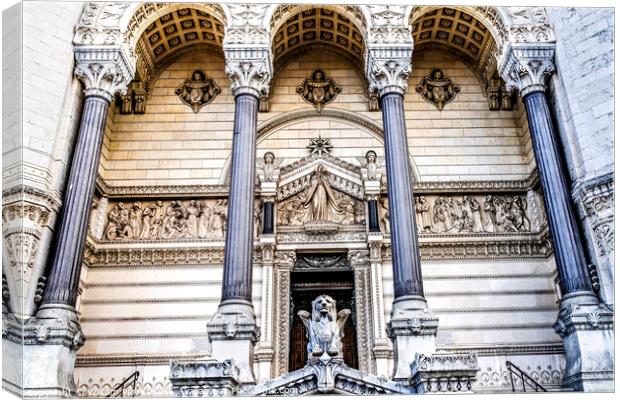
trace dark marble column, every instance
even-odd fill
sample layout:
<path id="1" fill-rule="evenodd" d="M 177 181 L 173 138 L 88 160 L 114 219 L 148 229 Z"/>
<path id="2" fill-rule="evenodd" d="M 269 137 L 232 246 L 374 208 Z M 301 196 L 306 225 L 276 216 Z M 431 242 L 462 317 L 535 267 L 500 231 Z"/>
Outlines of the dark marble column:
<path id="1" fill-rule="evenodd" d="M 263 201 L 263 221 L 262 234 L 273 234 L 274 232 L 273 215 L 273 211 L 274 203 L 271 201 Z"/>
<path id="2" fill-rule="evenodd" d="M 385 142 L 385 154 L 387 171 L 388 195 L 390 218 L 392 256 L 394 291 L 395 300 L 407 297 L 424 297 L 421 273 L 421 266 L 414 211 L 414 204 L 411 183 L 407 138 L 403 102 L 403 95 L 397 92 L 388 92 L 381 97 Z"/>
<path id="3" fill-rule="evenodd" d="M 380 232 L 379 218 L 378 213 L 378 205 L 376 199 L 371 199 L 367 201 L 368 207 L 369 230 L 369 232 Z"/>
<path id="4" fill-rule="evenodd" d="M 101 146 L 104 134 L 105 121 L 110 103 L 108 99 L 93 95 L 86 97 L 82 113 L 80 128 L 78 133 L 69 176 L 66 187 L 60 221 L 57 227 L 57 234 L 54 241 L 53 255 L 42 305 L 59 304 L 74 307 L 76 302 L 85 240 L 94 191 Z"/>
<path id="5" fill-rule="evenodd" d="M 555 253 L 556 263 L 560 279 L 560 285 L 564 296 L 578 292 L 592 292 L 592 287 L 588 274 L 584 250 L 580 234 L 578 229 L 569 191 L 570 186 L 565 171 L 565 166 L 556 133 L 553 126 L 546 97 L 543 91 L 537 90 L 526 94 L 523 99 L 525 106 L 533 145 L 534 153 L 540 177 L 546 211 L 548 218 Z"/>
<path id="6" fill-rule="evenodd" d="M 253 236 L 253 218 L 255 182 L 256 134 L 258 103 L 258 99 L 255 95 L 245 93 L 235 96 L 236 105 L 233 138 L 231 179 L 230 192 L 228 206 L 229 214 L 225 245 L 224 270 L 222 293 L 222 302 L 241 301 L 251 303 Z"/>

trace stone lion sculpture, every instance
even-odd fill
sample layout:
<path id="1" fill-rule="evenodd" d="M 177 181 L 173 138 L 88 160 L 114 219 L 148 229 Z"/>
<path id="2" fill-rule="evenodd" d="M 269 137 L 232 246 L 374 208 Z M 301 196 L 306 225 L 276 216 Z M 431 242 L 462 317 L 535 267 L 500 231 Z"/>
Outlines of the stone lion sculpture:
<path id="1" fill-rule="evenodd" d="M 338 357 L 342 358 L 342 341 L 344 324 L 352 312 L 348 309 L 344 309 L 337 312 L 335 300 L 329 296 L 325 295 L 320 295 L 312 303 L 312 314 L 306 311 L 299 311 L 298 315 L 302 320 L 306 328 L 307 337 L 309 341 L 307 348 L 308 354 L 308 362 L 318 358 L 324 359 Z"/>

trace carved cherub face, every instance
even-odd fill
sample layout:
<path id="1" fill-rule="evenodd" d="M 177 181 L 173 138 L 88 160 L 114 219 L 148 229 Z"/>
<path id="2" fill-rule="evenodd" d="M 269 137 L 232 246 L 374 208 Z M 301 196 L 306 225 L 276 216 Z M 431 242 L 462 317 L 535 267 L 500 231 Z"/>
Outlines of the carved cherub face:
<path id="1" fill-rule="evenodd" d="M 265 164 L 266 164 L 270 165 L 274 163 L 275 155 L 271 152 L 266 152 L 263 157 L 264 159 Z"/>
<path id="2" fill-rule="evenodd" d="M 366 153 L 366 159 L 368 163 L 375 163 L 377 157 L 375 152 L 371 150 Z"/>
<path id="3" fill-rule="evenodd" d="M 336 303 L 334 299 L 329 296 L 325 295 L 321 295 L 315 299 L 312 303 L 312 321 L 319 321 L 322 316 L 327 316 L 330 321 L 335 321 L 337 316 L 336 311 Z"/>

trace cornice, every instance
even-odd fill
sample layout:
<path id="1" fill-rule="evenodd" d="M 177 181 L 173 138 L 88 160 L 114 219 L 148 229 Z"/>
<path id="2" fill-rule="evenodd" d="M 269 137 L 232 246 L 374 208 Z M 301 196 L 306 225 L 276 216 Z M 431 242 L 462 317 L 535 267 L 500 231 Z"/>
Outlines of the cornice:
<path id="1" fill-rule="evenodd" d="M 156 185 L 134 186 L 118 186 L 110 185 L 99 175 L 96 181 L 97 192 L 101 195 L 111 199 L 120 198 L 192 198 L 227 197 L 230 189 L 229 185 L 219 184 L 197 185 Z M 528 178 L 521 180 L 473 181 L 453 181 L 413 182 L 413 190 L 415 194 L 470 193 L 507 193 L 526 192 L 534 188 L 538 183 L 539 179 L 537 171 L 533 171 Z M 269 121 L 259 129 L 259 136 L 288 122 L 302 118 L 306 113 L 308 118 L 316 116 L 315 110 L 304 110 L 289 118 L 285 118 L 269 123 Z M 345 114 L 338 112 L 332 113 L 327 109 L 322 111 L 322 116 L 331 116 L 340 119 L 347 119 Z M 373 123 L 368 128 L 378 134 L 383 135 L 380 127 L 371 121 L 367 121 Z M 257 196 L 261 195 L 258 187 L 255 192 Z M 356 118 L 354 122 L 359 123 L 362 119 Z"/>

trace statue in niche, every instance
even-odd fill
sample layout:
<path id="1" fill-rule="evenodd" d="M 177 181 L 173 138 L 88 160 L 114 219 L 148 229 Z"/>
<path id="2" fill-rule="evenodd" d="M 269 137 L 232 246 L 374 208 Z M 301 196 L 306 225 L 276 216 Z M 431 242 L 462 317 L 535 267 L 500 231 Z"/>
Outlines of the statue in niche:
<path id="1" fill-rule="evenodd" d="M 416 220 L 419 232 L 427 233 L 432 231 L 432 223 L 430 213 L 430 205 L 424 196 L 418 196 L 415 198 Z"/>
<path id="2" fill-rule="evenodd" d="M 322 70 L 318 69 L 312 73 L 311 78 L 305 78 L 298 87 L 296 91 L 300 94 L 305 101 L 313 105 L 319 113 L 325 105 L 333 101 L 337 94 L 341 93 L 342 89 L 330 78 L 326 78 Z"/>
<path id="3" fill-rule="evenodd" d="M 191 107 L 194 113 L 196 113 L 205 105 L 212 101 L 217 95 L 221 93 L 221 90 L 212 79 L 208 79 L 202 71 L 197 70 L 192 73 L 192 78 L 185 80 L 183 84 L 176 89 L 175 92 L 179 97 L 183 103 Z"/>
<path id="4" fill-rule="evenodd" d="M 337 312 L 336 301 L 328 295 L 321 295 L 312 302 L 312 308 L 311 313 L 303 310 L 298 312 L 298 315 L 301 319 L 306 329 L 306 333 L 308 340 L 307 350 L 309 363 L 317 359 L 327 360 L 335 357 L 342 358 L 342 340 L 344 333 L 344 326 L 351 312 L 349 309 L 344 309 Z"/>
<path id="5" fill-rule="evenodd" d="M 433 104 L 441 111 L 447 103 L 451 102 L 455 98 L 456 94 L 460 92 L 460 88 L 450 79 L 446 77 L 441 69 L 435 67 L 430 74 L 422 79 L 416 88 L 416 91 L 422 95 L 425 100 Z"/>
<path id="6" fill-rule="evenodd" d="M 262 225 L 262 217 L 261 219 L 262 211 L 262 202 L 260 201 L 256 201 L 254 205 L 254 238 L 258 238 L 260 236 Z"/>
<path id="7" fill-rule="evenodd" d="M 387 197 L 383 197 L 385 198 L 382 198 L 380 203 L 382 207 L 383 211 L 383 215 L 380 222 L 381 223 L 381 227 L 384 233 L 388 233 L 389 234 L 391 232 L 390 223 L 389 202 Z"/>
<path id="8" fill-rule="evenodd" d="M 341 208 L 328 180 L 328 174 L 324 166 L 320 165 L 314 173 L 303 206 L 310 209 L 310 219 L 315 222 L 330 221 L 336 222 L 345 211 Z"/>

